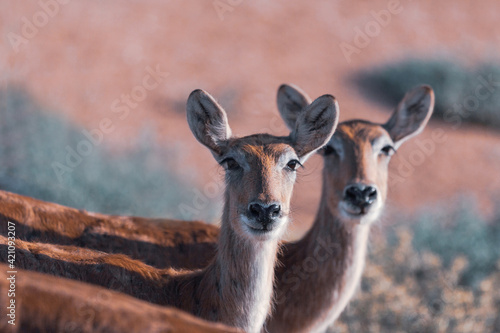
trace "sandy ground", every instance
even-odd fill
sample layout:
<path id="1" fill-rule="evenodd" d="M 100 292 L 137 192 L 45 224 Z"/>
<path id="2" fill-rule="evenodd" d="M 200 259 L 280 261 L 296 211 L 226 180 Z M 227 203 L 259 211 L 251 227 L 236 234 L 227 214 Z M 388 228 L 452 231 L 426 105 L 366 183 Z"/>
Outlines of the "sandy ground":
<path id="1" fill-rule="evenodd" d="M 276 90 L 281 83 L 293 83 L 300 86 L 314 98 L 325 93 L 335 94 L 341 106 L 341 119 L 363 118 L 382 123 L 389 117 L 389 110 L 364 97 L 347 81 L 356 71 L 411 56 L 432 57 L 438 55 L 454 56 L 468 64 L 483 59 L 496 59 L 500 49 L 500 1 L 489 0 L 478 3 L 463 0 L 431 1 L 282 1 L 269 4 L 265 1 L 209 1 L 94 1 L 60 0 L 63 4 L 46 0 L 52 7 L 52 16 L 44 15 L 42 5 L 35 1 L 13 1 L 0 3 L 0 31 L 3 38 L 0 48 L 1 85 L 21 86 L 43 105 L 56 112 L 61 112 L 88 129 L 97 128 L 102 118 L 112 118 L 115 130 L 106 135 L 106 142 L 125 149 L 146 123 L 155 126 L 162 144 L 176 149 L 170 166 L 202 187 L 209 181 L 220 181 L 218 168 L 209 152 L 195 141 L 185 121 L 184 105 L 189 92 L 200 87 L 213 94 L 227 110 L 233 132 L 240 136 L 257 132 L 287 133 L 275 106 Z M 468 193 L 476 196 L 485 212 L 491 212 L 495 197 L 500 191 L 500 133 L 464 125 L 454 130 L 446 122 L 432 121 L 423 134 L 403 147 L 391 163 L 392 175 L 404 175 L 390 186 L 388 217 L 395 211 L 416 212 L 429 203 L 445 201 L 459 194 Z M 315 156 L 303 171 L 294 198 L 296 231 L 304 229 L 315 213 L 320 187 L 321 158 Z M 159 72 L 157 87 L 151 89 L 122 121 L 112 111 L 113 101 L 141 86 L 148 69 Z M 433 130 L 445 130 L 446 140 L 434 144 L 423 160 L 408 170 L 404 166 L 411 156 L 423 150 L 416 142 L 423 144 L 432 138 Z M 358 31 L 372 28 L 371 36 L 362 46 L 354 40 Z M 342 42 L 359 47 L 347 58 L 341 48 Z M 393 11 L 381 24 L 375 20 L 376 13 Z M 26 39 L 12 45 L 13 34 Z M 218 13 L 214 4 L 226 4 Z"/>

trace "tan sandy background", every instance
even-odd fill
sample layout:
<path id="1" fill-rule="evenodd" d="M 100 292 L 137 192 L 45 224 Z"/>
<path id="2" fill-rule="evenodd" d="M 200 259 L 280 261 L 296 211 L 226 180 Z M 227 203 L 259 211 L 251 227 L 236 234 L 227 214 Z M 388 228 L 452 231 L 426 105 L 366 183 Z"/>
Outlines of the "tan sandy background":
<path id="1" fill-rule="evenodd" d="M 0 33 L 3 37 L 0 47 L 0 83 L 3 87 L 16 86 L 25 90 L 42 105 L 66 116 L 73 122 L 90 130 L 99 126 L 100 121 L 110 115 L 113 101 L 140 85 L 148 67 L 159 68 L 168 75 L 125 119 L 114 122 L 115 130 L 105 137 L 105 142 L 118 150 L 126 150 L 144 126 L 152 125 L 158 132 L 158 142 L 173 149 L 166 167 L 192 182 L 200 189 L 209 182 L 222 181 L 218 167 L 209 152 L 194 139 L 187 125 L 184 108 L 186 98 L 195 88 L 203 88 L 217 98 L 227 110 L 234 133 L 240 136 L 265 131 L 284 135 L 287 131 L 279 118 L 275 100 L 278 86 L 283 83 L 293 83 L 300 86 L 314 98 L 326 93 L 334 94 L 340 103 L 341 120 L 360 118 L 383 123 L 391 110 L 365 97 L 348 79 L 358 71 L 411 57 L 453 56 L 467 64 L 489 59 L 497 60 L 500 49 L 500 2 L 491 0 L 476 2 L 462 0 L 430 1 L 397 1 L 399 10 L 359 52 L 346 57 L 339 46 L 344 42 L 353 45 L 357 29 L 363 29 L 375 19 L 372 13 L 388 9 L 392 1 L 244 1 L 233 1 L 220 16 L 212 1 L 94 1 L 71 0 L 58 6 L 56 13 L 25 42 L 13 48 L 8 33 L 22 34 L 23 17 L 32 22 L 41 8 L 37 1 L 4 1 L 0 3 Z M 444 129 L 447 138 L 400 182 L 391 185 L 385 223 L 405 223 L 394 219 L 402 211 L 414 215 L 429 204 L 446 202 L 458 195 L 466 194 L 476 198 L 485 214 L 491 213 L 500 188 L 500 133 L 466 124 L 455 130 L 443 121 L 433 120 L 418 138 L 402 147 L 391 163 L 392 172 L 397 173 L 413 151 L 420 149 L 416 141 L 426 142 L 434 129 Z M 306 164 L 294 194 L 294 230 L 299 235 L 313 218 L 319 196 L 322 162 L 320 157 L 314 157 Z"/>

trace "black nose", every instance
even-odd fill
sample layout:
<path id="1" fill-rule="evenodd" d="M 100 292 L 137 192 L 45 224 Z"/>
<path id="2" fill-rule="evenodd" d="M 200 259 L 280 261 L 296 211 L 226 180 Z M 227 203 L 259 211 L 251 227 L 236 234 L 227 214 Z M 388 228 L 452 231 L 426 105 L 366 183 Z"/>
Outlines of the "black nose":
<path id="1" fill-rule="evenodd" d="M 377 198 L 377 189 L 372 186 L 367 186 L 360 184 L 351 185 L 346 187 L 344 195 L 344 199 L 354 205 L 359 207 L 364 208 L 372 204 Z"/>
<path id="2" fill-rule="evenodd" d="M 265 226 L 273 222 L 279 217 L 281 211 L 281 207 L 277 204 L 273 204 L 267 205 L 259 203 L 253 203 L 249 205 L 249 215 L 257 221 Z"/>

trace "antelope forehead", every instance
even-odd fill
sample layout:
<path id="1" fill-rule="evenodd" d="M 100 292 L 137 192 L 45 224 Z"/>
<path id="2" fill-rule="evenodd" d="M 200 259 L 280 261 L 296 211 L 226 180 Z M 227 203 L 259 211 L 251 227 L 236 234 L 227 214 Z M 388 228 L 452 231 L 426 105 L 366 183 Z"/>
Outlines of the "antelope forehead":
<path id="1" fill-rule="evenodd" d="M 380 136 L 385 130 L 379 125 L 374 124 L 366 122 L 355 121 L 352 122 L 341 124 L 337 130 L 337 133 L 346 138 L 352 140 L 368 140 L 375 137 Z"/>
<path id="2" fill-rule="evenodd" d="M 258 145 L 260 146 L 251 145 L 243 146 L 242 149 L 244 151 L 245 157 L 248 162 L 254 161 L 260 164 L 279 163 L 290 160 L 290 159 L 297 158 L 295 151 L 290 145 L 282 143 L 274 143 L 276 144 Z"/>
<path id="3" fill-rule="evenodd" d="M 392 141 L 388 133 L 382 126 L 370 123 L 360 122 L 355 122 L 341 126 L 335 136 L 340 139 L 345 146 L 350 146 L 354 148 L 362 149 L 368 146 L 369 147 L 377 148 L 379 146 L 392 143 Z"/>

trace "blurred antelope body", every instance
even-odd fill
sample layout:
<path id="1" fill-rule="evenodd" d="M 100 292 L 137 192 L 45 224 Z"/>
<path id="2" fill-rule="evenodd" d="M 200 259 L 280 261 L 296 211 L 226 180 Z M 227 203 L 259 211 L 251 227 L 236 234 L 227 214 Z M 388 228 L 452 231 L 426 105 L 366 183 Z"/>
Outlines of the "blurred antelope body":
<path id="1" fill-rule="evenodd" d="M 65 245 L 73 245 L 110 253 L 122 253 L 156 267 L 167 267 L 189 269 L 205 267 L 215 255 L 216 242 L 219 232 L 219 227 L 196 221 L 191 222 L 168 219 L 161 219 L 121 216 L 113 216 L 102 214 L 92 213 L 38 200 L 13 193 L 0 191 L 0 233 L 7 236 L 7 225 L 8 221 L 16 223 L 16 238 L 32 242 L 40 242 Z"/>
<path id="2" fill-rule="evenodd" d="M 4 316 L 0 320 L 0 331 L 6 333 L 49 332 L 133 333 L 153 332 L 189 333 L 235 333 L 239 330 L 220 324 L 207 322 L 174 308 L 157 306 L 116 292 L 70 280 L 18 269 L 15 279 L 16 291 L 15 301 L 16 309 L 14 325 L 7 323 L 10 317 Z M 7 265 L 0 264 L 0 301 L 4 304 L 9 304 L 8 292 L 10 285 Z"/>
<path id="3" fill-rule="evenodd" d="M 192 92 L 188 100 L 188 123 L 197 140 L 209 148 L 215 158 L 226 169 L 226 183 L 225 200 L 217 249 L 215 256 L 209 265 L 203 269 L 194 271 L 158 270 L 125 257 L 105 255 L 109 264 L 118 263 L 133 266 L 137 273 L 149 279 L 136 287 L 142 291 L 141 297 L 165 305 L 171 305 L 206 319 L 219 322 L 251 332 L 259 332 L 269 312 L 273 290 L 274 268 L 279 240 L 287 225 L 291 195 L 296 176 L 295 170 L 312 154 L 330 139 L 336 127 L 338 118 L 337 104 L 332 96 L 326 95 L 311 103 L 301 115 L 289 137 L 277 137 L 266 134 L 260 134 L 239 138 L 233 138 L 227 120 L 226 113 L 211 96 L 200 90 Z M 133 295 L 136 285 L 130 284 L 129 275 L 118 275 L 114 277 L 98 277 L 105 287 L 112 287 L 117 282 L 125 288 L 125 292 Z M 46 245 L 42 248 L 53 257 L 64 258 L 64 253 L 55 245 Z M 41 245 L 20 242 L 29 251 L 39 251 Z M 83 259 L 94 260 L 95 251 L 87 250 L 81 253 Z M 54 264 L 54 275 L 65 275 L 65 270 Z M 81 276 L 87 274 L 88 267 L 80 266 Z M 74 255 L 70 260 L 79 261 Z"/>
<path id="4" fill-rule="evenodd" d="M 269 332 L 324 332 L 338 317 L 352 297 L 359 283 L 364 266 L 370 225 L 379 217 L 387 197 L 388 165 L 392 154 L 403 142 L 419 133 L 426 125 L 432 113 L 434 102 L 434 96 L 431 87 L 421 85 L 406 94 L 387 123 L 377 124 L 366 121 L 356 120 L 340 123 L 335 134 L 326 146 L 320 151 L 324 158 L 322 193 L 318 212 L 313 226 L 303 238 L 297 242 L 285 244 L 279 260 L 283 263 L 276 270 L 277 279 L 276 288 L 276 308 L 266 325 Z M 281 114 L 290 128 L 294 127 L 298 116 L 310 102 L 308 96 L 296 87 L 284 85 L 278 91 L 278 103 Z M 308 274 L 299 274 L 297 268 L 307 267 L 311 260 L 316 260 L 316 268 Z"/>

